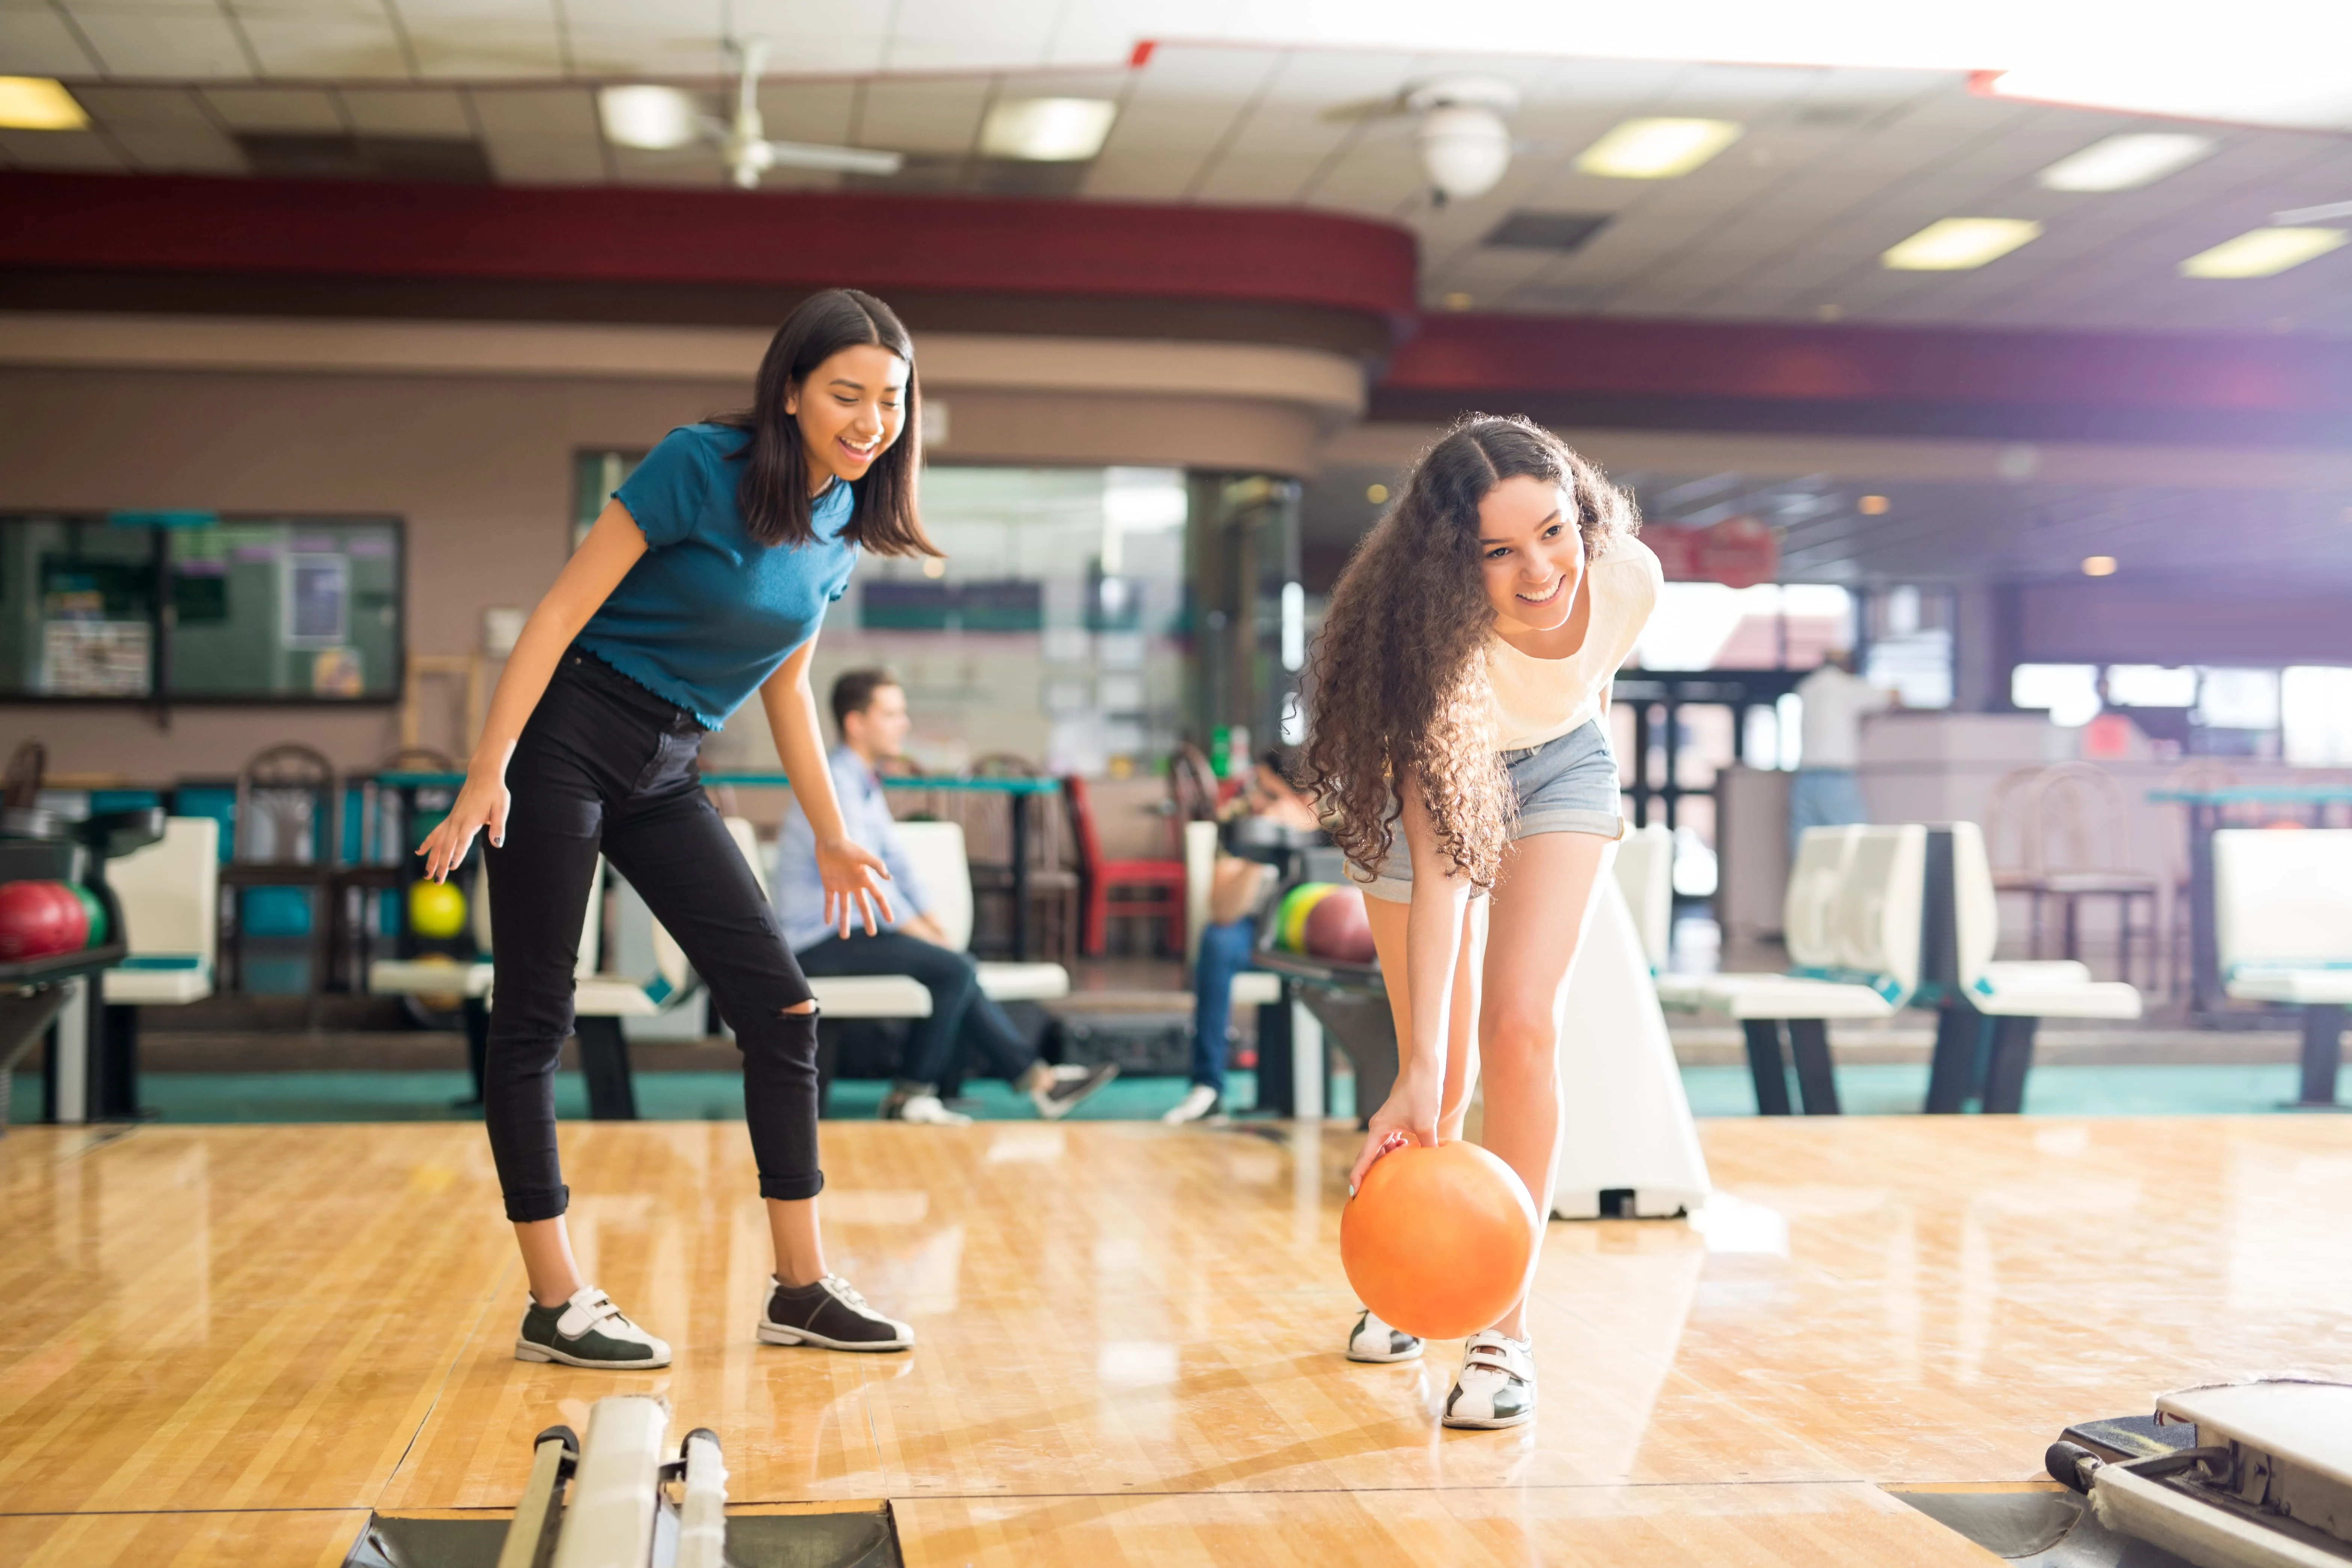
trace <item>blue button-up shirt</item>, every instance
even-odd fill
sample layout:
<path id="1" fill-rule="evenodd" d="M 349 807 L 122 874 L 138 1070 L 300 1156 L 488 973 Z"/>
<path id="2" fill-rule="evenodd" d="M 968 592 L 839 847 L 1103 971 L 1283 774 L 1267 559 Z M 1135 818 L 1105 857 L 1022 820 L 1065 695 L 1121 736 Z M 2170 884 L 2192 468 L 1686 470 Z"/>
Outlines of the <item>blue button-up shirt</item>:
<path id="1" fill-rule="evenodd" d="M 830 753 L 829 762 L 848 838 L 881 857 L 892 878 L 884 887 L 894 913 L 889 922 L 877 921 L 877 927 L 893 926 L 908 916 L 929 913 L 931 902 L 908 858 L 889 809 L 880 777 L 845 743 Z M 795 796 L 788 806 L 779 837 L 774 885 L 777 911 L 786 942 L 797 953 L 838 932 L 824 917 L 824 892 L 816 864 L 814 832 Z M 863 935 L 862 919 L 852 927 Z"/>

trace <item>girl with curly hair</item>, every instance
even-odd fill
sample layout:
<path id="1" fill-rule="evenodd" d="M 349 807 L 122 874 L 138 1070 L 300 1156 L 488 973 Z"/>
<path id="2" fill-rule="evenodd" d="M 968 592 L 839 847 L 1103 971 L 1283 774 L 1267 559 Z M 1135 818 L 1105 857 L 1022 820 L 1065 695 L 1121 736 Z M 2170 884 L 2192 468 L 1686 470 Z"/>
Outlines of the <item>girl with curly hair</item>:
<path id="1" fill-rule="evenodd" d="M 1357 548 L 1335 591 L 1316 649 L 1310 688 L 1315 716 L 1303 772 L 1366 900 L 1400 1045 L 1400 1072 L 1389 1100 L 1372 1114 L 1349 1188 L 1391 1147 L 1458 1140 L 1481 1066 L 1487 1074 L 1483 1142 L 1518 1173 L 1541 1209 L 1552 1191 L 1562 1116 L 1556 1054 L 1567 982 L 1612 846 L 1622 834 L 1618 769 L 1604 728 L 1611 684 L 1654 606 L 1662 574 L 1656 559 L 1637 539 L 1631 500 L 1554 437 L 1524 419 L 1471 416 L 1423 455 L 1394 506 Z M 1506 1428 L 1532 1418 L 1537 1386 L 1524 1299 L 1469 1342 L 1443 1419 L 1448 1427 Z M 1423 1345 L 1365 1311 L 1348 1340 L 1350 1360 L 1391 1363 L 1419 1357 Z"/>

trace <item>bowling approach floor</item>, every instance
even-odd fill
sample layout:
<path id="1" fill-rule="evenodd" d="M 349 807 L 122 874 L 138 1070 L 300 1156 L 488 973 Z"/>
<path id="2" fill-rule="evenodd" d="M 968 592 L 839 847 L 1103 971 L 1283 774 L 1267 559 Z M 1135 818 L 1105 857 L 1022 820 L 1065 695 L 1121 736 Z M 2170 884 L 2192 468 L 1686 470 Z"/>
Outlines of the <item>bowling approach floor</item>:
<path id="1" fill-rule="evenodd" d="M 615 1377 L 510 1360 L 523 1293 L 478 1128 L 459 1124 L 16 1130 L 0 1156 L 0 1563 L 335 1565 L 368 1515 L 499 1510 L 520 1492 L 532 1434 L 614 1390 L 667 1393 L 677 1423 L 719 1432 L 740 1504 L 891 1504 L 908 1564 L 1283 1563 L 1933 1565 L 1999 1561 L 1899 1500 L 1899 1489 L 2032 1482 L 2044 1447 L 2070 1420 L 2141 1412 L 2168 1385 L 2288 1370 L 2352 1377 L 2352 1118 L 2063 1121 L 1916 1118 L 1702 1121 L 1719 1197 L 1696 1228 L 1682 1222 L 1553 1223 L 1536 1294 L 1544 1413 L 1515 1433 L 1444 1433 L 1435 1426 L 1455 1346 L 1414 1367 L 1352 1367 L 1337 1352 L 1353 1307 L 1335 1252 L 1343 1172 L 1356 1140 L 1340 1129 L 1175 1131 L 1143 1125 L 826 1126 L 827 1217 L 837 1269 L 919 1326 L 917 1351 L 888 1359 L 757 1347 L 751 1332 L 767 1247 L 740 1126 L 690 1122 L 564 1127 L 576 1235 L 588 1272 L 677 1348 L 670 1372 Z"/>

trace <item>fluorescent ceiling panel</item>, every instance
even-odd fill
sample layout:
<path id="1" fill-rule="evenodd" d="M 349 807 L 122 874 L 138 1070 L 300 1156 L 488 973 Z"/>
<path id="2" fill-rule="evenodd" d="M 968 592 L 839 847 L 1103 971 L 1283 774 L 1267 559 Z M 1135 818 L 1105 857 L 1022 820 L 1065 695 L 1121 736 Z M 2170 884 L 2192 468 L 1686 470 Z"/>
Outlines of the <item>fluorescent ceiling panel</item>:
<path id="1" fill-rule="evenodd" d="M 1900 270 L 1963 270 L 1980 267 L 2039 237 L 2043 226 L 2032 220 L 1984 217 L 1950 217 L 1934 223 L 1884 252 L 1881 260 L 1887 268 Z"/>
<path id="2" fill-rule="evenodd" d="M 698 140 L 700 107 L 691 96 L 677 89 L 655 84 L 607 87 L 599 93 L 599 110 L 604 134 L 616 146 L 658 151 L 683 147 Z"/>
<path id="3" fill-rule="evenodd" d="M 2064 192 L 2100 193 L 2133 189 L 2150 184 L 2210 154 L 2216 144 L 2210 137 L 2186 133 L 2158 132 L 2121 134 L 2106 138 L 2041 171 L 2037 181 L 2044 188 Z"/>
<path id="4" fill-rule="evenodd" d="M 1002 100 L 991 108 L 982 125 L 981 150 L 989 156 L 1031 162 L 1081 162 L 1094 158 L 1100 152 L 1118 112 L 1116 103 L 1102 99 L 1041 98 Z"/>
<path id="5" fill-rule="evenodd" d="M 1740 137 L 1743 128 L 1737 122 L 1707 119 L 1642 118 L 1622 121 L 1582 153 L 1575 162 L 1580 173 L 1615 178 L 1649 179 L 1673 178 L 1686 174 L 1706 163 Z"/>
<path id="6" fill-rule="evenodd" d="M 85 128 L 89 121 L 80 105 L 61 83 L 52 79 L 26 77 L 0 77 L 0 129 L 43 131 L 74 131 Z"/>
<path id="7" fill-rule="evenodd" d="M 2253 229 L 2184 260 L 2179 268 L 2183 278 L 2236 279 L 2269 277 L 2289 269 L 2341 247 L 2348 237 L 2345 230 L 2315 227 L 2265 227 Z"/>

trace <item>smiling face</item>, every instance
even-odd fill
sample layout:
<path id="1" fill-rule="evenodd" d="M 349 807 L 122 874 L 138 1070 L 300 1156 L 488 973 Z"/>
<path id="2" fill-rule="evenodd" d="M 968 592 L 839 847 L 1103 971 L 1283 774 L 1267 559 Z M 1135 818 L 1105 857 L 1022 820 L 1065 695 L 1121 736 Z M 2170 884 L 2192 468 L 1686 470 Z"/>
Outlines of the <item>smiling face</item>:
<path id="1" fill-rule="evenodd" d="M 828 357 L 787 395 L 785 408 L 796 422 L 806 452 L 814 491 L 833 479 L 852 482 L 865 476 L 876 458 L 898 439 L 904 424 L 905 390 L 911 371 L 908 362 L 879 345 L 853 345 Z"/>
<path id="2" fill-rule="evenodd" d="M 1479 547 L 1484 586 L 1503 634 L 1549 632 L 1566 625 L 1575 607 L 1587 560 L 1572 500 L 1559 484 L 1528 475 L 1505 479 L 1488 492 L 1479 504 Z"/>

